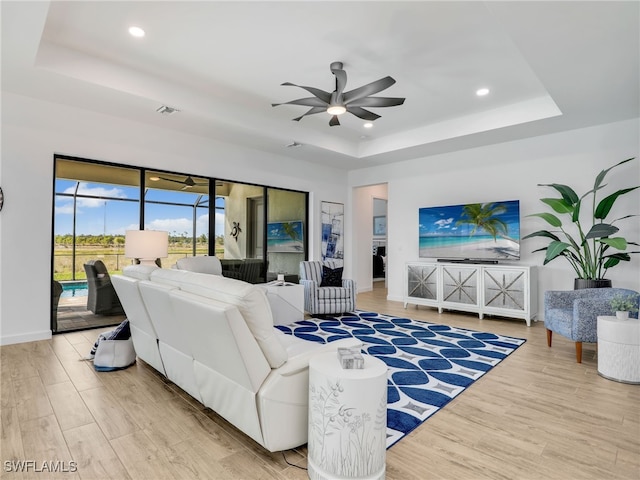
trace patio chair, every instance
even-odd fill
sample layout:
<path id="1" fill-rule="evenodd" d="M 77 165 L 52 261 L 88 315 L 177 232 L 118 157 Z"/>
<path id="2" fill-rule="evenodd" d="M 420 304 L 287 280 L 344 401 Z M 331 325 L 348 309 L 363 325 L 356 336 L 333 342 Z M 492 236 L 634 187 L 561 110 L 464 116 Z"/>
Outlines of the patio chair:
<path id="1" fill-rule="evenodd" d="M 104 315 L 119 315 L 124 314 L 123 308 L 112 284 L 107 268 L 101 260 L 91 260 L 84 264 L 88 285 L 88 290 L 87 309 L 91 311 L 95 314 Z"/>
<path id="2" fill-rule="evenodd" d="M 60 298 L 63 291 L 62 285 L 59 281 L 53 280 L 52 285 L 52 314 L 54 319 L 58 318 L 57 317 L 57 312 Z"/>

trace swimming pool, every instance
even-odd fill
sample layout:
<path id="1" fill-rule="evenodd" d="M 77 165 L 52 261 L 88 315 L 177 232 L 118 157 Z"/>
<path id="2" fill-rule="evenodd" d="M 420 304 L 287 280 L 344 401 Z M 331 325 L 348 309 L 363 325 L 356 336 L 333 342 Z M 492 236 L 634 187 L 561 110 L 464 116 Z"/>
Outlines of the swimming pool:
<path id="1" fill-rule="evenodd" d="M 86 281 L 64 281 L 66 282 L 61 282 L 63 289 L 61 296 L 61 298 L 66 298 L 88 296 L 88 287 Z"/>

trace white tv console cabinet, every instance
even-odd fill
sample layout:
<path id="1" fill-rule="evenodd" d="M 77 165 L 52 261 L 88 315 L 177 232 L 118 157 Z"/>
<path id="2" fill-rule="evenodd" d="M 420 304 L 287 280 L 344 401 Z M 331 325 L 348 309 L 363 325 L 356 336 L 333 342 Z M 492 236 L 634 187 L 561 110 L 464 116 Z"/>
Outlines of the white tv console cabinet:
<path id="1" fill-rule="evenodd" d="M 528 327 L 537 314 L 537 277 L 535 267 L 531 266 L 507 264 L 477 264 L 434 262 L 407 262 L 406 267 L 404 308 L 408 303 L 436 307 L 440 314 L 445 309 L 478 313 L 480 320 L 485 314 L 524 319 Z"/>

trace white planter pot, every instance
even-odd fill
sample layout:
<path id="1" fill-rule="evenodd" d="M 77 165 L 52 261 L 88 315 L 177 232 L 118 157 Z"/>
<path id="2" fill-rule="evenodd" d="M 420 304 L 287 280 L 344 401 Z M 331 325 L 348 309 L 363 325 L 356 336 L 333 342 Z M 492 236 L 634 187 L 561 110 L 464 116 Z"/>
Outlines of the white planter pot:
<path id="1" fill-rule="evenodd" d="M 629 316 L 629 311 L 616 311 L 616 317 L 620 320 L 628 320 Z"/>

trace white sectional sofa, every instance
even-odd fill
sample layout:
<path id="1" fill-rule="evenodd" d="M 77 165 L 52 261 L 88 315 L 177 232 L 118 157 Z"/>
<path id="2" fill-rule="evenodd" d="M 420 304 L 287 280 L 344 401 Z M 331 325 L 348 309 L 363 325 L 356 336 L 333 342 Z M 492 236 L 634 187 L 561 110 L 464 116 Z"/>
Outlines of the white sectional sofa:
<path id="1" fill-rule="evenodd" d="M 130 323 L 136 355 L 206 406 L 212 409 L 271 452 L 293 448 L 307 443 L 308 403 L 308 362 L 313 355 L 344 346 L 358 345 L 357 339 L 347 339 L 323 345 L 286 335 L 275 328 L 271 310 L 263 289 L 244 282 L 219 276 L 180 270 L 134 265 L 125 268 L 122 275 L 113 275 L 112 280 Z"/>

